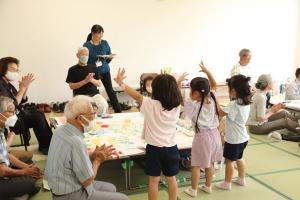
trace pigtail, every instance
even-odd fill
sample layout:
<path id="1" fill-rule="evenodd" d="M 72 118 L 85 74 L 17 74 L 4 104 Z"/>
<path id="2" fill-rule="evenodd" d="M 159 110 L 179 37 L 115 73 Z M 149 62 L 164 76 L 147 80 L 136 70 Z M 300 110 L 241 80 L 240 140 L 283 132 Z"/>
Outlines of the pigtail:
<path id="1" fill-rule="evenodd" d="M 212 98 L 214 101 L 215 105 L 216 113 L 218 116 L 219 119 L 219 114 L 218 110 L 217 101 L 215 96 L 213 92 L 210 92 L 210 94 Z"/>
<path id="2" fill-rule="evenodd" d="M 201 102 L 199 110 L 197 116 L 195 124 L 195 129 L 197 134 L 199 131 L 200 131 L 198 125 L 198 120 L 201 110 L 203 106 L 205 97 L 204 96 L 203 92 L 199 93 L 201 94 Z"/>

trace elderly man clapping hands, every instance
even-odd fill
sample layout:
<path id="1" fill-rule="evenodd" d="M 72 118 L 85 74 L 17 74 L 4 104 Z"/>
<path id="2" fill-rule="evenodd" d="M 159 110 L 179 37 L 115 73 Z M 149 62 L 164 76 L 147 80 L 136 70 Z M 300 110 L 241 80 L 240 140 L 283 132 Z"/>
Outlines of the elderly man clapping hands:
<path id="1" fill-rule="evenodd" d="M 117 194 L 115 186 L 109 183 L 94 180 L 96 176 L 98 168 L 105 160 L 110 159 L 116 153 L 115 149 L 110 146 L 107 147 L 104 145 L 100 147 L 96 147 L 95 151 L 89 156 L 87 151 L 87 147 L 84 141 L 84 133 L 94 129 L 95 121 L 95 112 L 92 105 L 92 98 L 88 97 L 89 96 L 78 95 L 66 104 L 65 111 L 65 116 L 67 120 L 66 124 L 59 127 L 53 137 L 51 141 L 45 173 L 47 180 L 52 192 L 53 200 L 60 199 L 60 200 L 67 199 L 77 200 L 78 199 L 87 199 L 92 200 L 96 199 L 125 200 L 129 199 L 124 194 L 118 193 Z"/>

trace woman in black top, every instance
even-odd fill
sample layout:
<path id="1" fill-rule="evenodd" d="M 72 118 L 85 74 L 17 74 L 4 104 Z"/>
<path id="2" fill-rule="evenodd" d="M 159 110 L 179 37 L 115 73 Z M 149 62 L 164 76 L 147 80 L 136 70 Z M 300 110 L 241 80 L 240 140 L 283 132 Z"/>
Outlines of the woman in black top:
<path id="1" fill-rule="evenodd" d="M 19 91 L 9 82 L 18 81 L 18 66 L 19 62 L 18 59 L 11 57 L 5 57 L 0 59 L 0 93 L 1 95 L 9 97 L 14 100 L 14 103 L 17 110 L 17 115 L 20 121 L 19 125 L 12 128 L 16 133 L 21 133 L 25 135 L 24 130 L 28 133 L 29 128 L 33 128 L 35 134 L 39 144 L 39 150 L 46 154 L 47 154 L 50 143 L 52 136 L 52 132 L 46 119 L 44 113 L 37 111 L 31 111 L 23 109 L 23 105 L 27 100 L 26 94 L 28 89 L 30 85 L 34 80 L 34 75 L 30 74 L 23 76 L 19 82 Z M 25 137 L 25 141 L 29 146 L 29 141 Z"/>

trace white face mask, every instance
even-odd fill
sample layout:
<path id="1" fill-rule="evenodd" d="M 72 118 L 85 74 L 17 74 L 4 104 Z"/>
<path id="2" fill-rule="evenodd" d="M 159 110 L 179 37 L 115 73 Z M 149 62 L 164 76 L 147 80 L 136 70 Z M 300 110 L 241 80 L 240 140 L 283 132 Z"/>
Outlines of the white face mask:
<path id="1" fill-rule="evenodd" d="M 152 88 L 153 87 L 149 86 L 147 88 L 146 86 L 146 90 L 148 93 L 152 93 Z"/>
<path id="2" fill-rule="evenodd" d="M 7 71 L 6 75 L 5 75 L 8 80 L 11 81 L 17 81 L 18 80 L 18 76 L 19 76 L 18 72 L 13 72 Z"/>
<path id="3" fill-rule="evenodd" d="M 91 121 L 87 119 L 87 118 L 82 115 L 82 116 L 88 123 L 88 125 L 85 125 L 83 124 L 85 134 L 87 132 L 93 131 L 95 128 L 96 123 L 95 119 Z"/>
<path id="4" fill-rule="evenodd" d="M 7 118 L 2 114 L 1 115 L 6 118 L 5 125 L 5 127 L 14 127 L 18 119 L 17 115 L 16 114 L 11 116 Z"/>
<path id="5" fill-rule="evenodd" d="M 79 59 L 80 63 L 85 64 L 87 64 L 88 60 L 89 57 L 85 55 L 84 56 L 80 56 Z"/>

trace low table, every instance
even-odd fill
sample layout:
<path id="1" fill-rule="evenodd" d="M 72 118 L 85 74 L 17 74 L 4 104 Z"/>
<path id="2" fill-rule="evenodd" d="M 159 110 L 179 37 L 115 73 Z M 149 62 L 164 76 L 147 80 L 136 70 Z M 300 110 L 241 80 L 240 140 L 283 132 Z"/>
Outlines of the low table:
<path id="1" fill-rule="evenodd" d="M 126 190 L 131 189 L 131 169 L 133 165 L 133 159 L 139 157 L 145 156 L 145 149 L 146 145 L 145 141 L 141 139 L 144 121 L 143 115 L 139 112 L 135 112 L 131 113 L 124 113 L 112 114 L 110 118 L 96 118 L 96 128 L 93 132 L 85 133 L 85 141 L 88 147 L 88 151 L 92 152 L 96 146 L 96 145 L 101 146 L 102 144 L 113 145 L 117 150 L 121 152 L 119 157 L 115 157 L 114 160 L 122 160 L 123 162 L 122 166 L 124 170 L 125 176 L 125 186 Z M 177 145 L 179 150 L 191 149 L 194 132 L 180 126 L 177 126 L 177 132 L 176 139 Z M 56 128 L 66 123 L 65 117 L 55 117 L 53 118 L 49 118 L 51 127 Z"/>

